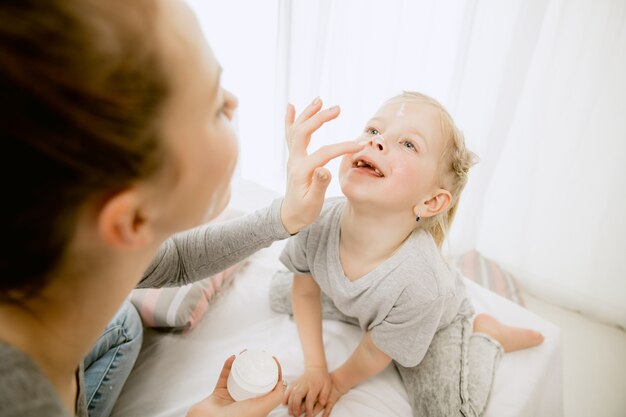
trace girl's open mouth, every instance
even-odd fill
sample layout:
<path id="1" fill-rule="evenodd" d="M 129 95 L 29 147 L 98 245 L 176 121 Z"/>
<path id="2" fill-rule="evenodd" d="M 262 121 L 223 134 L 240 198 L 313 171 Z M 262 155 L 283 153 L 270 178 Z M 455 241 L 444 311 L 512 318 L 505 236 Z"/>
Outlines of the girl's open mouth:
<path id="1" fill-rule="evenodd" d="M 372 162 L 364 160 L 365 159 L 358 159 L 353 162 L 352 167 L 355 168 L 366 170 L 370 175 L 373 175 L 381 178 L 385 176 L 384 175 Z"/>

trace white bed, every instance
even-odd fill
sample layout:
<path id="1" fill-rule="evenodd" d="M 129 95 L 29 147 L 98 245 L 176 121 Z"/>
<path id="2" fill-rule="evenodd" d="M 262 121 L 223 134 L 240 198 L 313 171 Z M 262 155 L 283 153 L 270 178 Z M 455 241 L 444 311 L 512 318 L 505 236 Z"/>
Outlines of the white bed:
<path id="1" fill-rule="evenodd" d="M 268 290 L 271 276 L 281 266 L 277 259 L 284 241 L 278 243 L 253 255 L 250 263 L 220 295 L 197 327 L 186 334 L 169 334 L 147 329 L 141 353 L 113 412 L 113 417 L 165 417 L 184 416 L 189 407 L 212 391 L 224 361 L 230 355 L 245 349 L 264 349 L 275 355 L 281 363 L 285 379 L 292 382 L 302 371 L 302 355 L 295 324 L 289 316 L 275 313 L 270 309 Z M 489 417 L 559 417 L 563 415 L 562 396 L 561 341 L 559 328 L 517 305 L 466 280 L 470 296 L 477 310 L 489 312 L 507 324 L 532 327 L 542 332 L 546 339 L 540 347 L 504 355 L 497 371 L 493 393 L 485 415 Z M 339 400 L 332 413 L 333 417 L 356 416 L 363 417 L 372 416 L 409 417 L 411 413 L 405 389 L 392 365 L 379 375 L 356 387 Z M 340 322 L 324 321 L 324 338 L 329 367 L 336 367 L 345 360 L 361 339 L 359 328 Z M 233 204 L 238 208 L 252 209 L 264 204 L 269 200 L 267 195 L 259 196 L 258 191 L 241 186 L 235 192 Z M 270 413 L 272 417 L 287 416 L 286 408 L 281 406 Z"/>

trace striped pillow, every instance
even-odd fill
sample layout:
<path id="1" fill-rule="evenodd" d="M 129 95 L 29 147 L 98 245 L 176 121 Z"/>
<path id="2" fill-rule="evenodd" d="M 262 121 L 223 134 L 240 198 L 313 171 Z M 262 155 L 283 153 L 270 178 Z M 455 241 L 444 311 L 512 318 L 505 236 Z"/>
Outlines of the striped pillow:
<path id="1" fill-rule="evenodd" d="M 193 283 L 178 287 L 136 289 L 131 292 L 130 300 L 138 310 L 144 326 L 149 327 L 173 330 L 188 331 L 195 327 L 206 312 L 220 290 L 224 289 L 233 279 L 235 273 L 243 264 L 239 263 L 222 272 L 208 278 L 197 281 Z"/>
<path id="2" fill-rule="evenodd" d="M 217 274 L 184 286 L 159 288 L 135 289 L 131 292 L 129 299 L 138 310 L 144 326 L 166 330 L 174 330 L 186 332 L 194 328 L 206 312 L 217 295 L 232 281 L 236 274 L 248 262 L 245 260 Z M 211 222 L 217 222 L 233 218 L 243 214 L 243 213 L 233 209 L 227 209 Z"/>
<path id="3" fill-rule="evenodd" d="M 456 263 L 463 275 L 480 285 L 522 306 L 525 306 L 520 287 L 516 278 L 509 272 L 503 269 L 494 261 L 484 256 L 476 250 L 472 250 L 457 258 Z"/>

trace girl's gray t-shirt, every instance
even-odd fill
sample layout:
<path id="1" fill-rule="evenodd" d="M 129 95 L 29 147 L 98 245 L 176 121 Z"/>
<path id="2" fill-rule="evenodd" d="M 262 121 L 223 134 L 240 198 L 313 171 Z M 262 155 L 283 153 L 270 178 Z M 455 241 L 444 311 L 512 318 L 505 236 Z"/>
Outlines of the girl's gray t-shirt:
<path id="1" fill-rule="evenodd" d="M 156 287 L 181 285 L 201 279 L 219 272 L 240 261 L 262 248 L 268 246 L 275 241 L 289 236 L 282 223 L 280 216 L 281 199 L 277 199 L 267 208 L 228 221 L 206 225 L 180 233 L 167 240 L 160 248 L 156 256 L 139 284 L 140 287 Z M 50 381 L 31 358 L 15 348 L 0 340 L 0 417 L 70 417 Z M 77 372 L 79 380 L 79 392 L 76 417 L 88 417 L 84 397 L 82 366 Z M 215 358 L 217 362 L 225 358 Z"/>
<path id="2" fill-rule="evenodd" d="M 312 276 L 320 288 L 343 314 L 357 319 L 363 331 L 371 331 L 372 340 L 379 349 L 403 366 L 412 367 L 420 363 L 437 330 L 448 325 L 458 313 L 460 306 L 466 295 L 460 272 L 444 259 L 429 233 L 419 229 L 412 233 L 395 254 L 364 276 L 352 281 L 345 276 L 339 259 L 340 220 L 346 201 L 343 197 L 327 199 L 320 218 L 311 226 L 289 239 L 280 257 L 281 262 L 293 273 Z"/>

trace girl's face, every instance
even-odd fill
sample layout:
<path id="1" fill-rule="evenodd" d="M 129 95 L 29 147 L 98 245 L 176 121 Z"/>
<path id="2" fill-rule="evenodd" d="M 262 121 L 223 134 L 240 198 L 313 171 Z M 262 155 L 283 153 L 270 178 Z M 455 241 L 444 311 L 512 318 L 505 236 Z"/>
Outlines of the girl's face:
<path id="1" fill-rule="evenodd" d="M 237 154 L 236 138 L 230 122 L 237 105 L 236 97 L 220 86 L 220 66 L 205 41 L 193 14 L 182 1 L 161 0 L 161 40 L 163 45 L 165 70 L 170 78 L 170 96 L 163 113 L 162 129 L 167 157 L 164 181 L 169 183 L 160 197 L 163 212 L 158 216 L 163 227 L 167 231 L 184 229 L 197 225 L 203 218 L 212 218 L 225 208 L 230 198 L 230 181 L 236 164 Z"/>
<path id="2" fill-rule="evenodd" d="M 345 156 L 342 160 L 339 173 L 341 187 L 345 196 L 352 202 L 364 202 L 370 205 L 395 212 L 404 211 L 412 215 L 413 207 L 430 199 L 435 191 L 440 188 L 438 170 L 439 163 L 444 147 L 439 110 L 432 105 L 415 100 L 393 99 L 383 105 L 368 122 L 362 134 L 356 141 L 365 141 L 370 145 L 358 153 Z"/>

